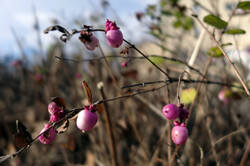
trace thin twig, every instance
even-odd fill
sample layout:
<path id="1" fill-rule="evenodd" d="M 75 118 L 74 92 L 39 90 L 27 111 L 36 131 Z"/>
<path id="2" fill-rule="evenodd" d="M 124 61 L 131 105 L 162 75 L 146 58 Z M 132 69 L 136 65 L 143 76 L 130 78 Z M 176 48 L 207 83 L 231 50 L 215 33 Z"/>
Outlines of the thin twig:
<path id="1" fill-rule="evenodd" d="M 241 77 L 239 72 L 234 64 L 234 62 L 233 64 L 224 50 L 221 46 L 221 44 L 217 41 L 213 35 L 205 26 L 198 17 L 197 15 L 193 15 L 194 17 L 199 23 L 206 31 L 214 42 L 215 42 L 216 45 L 220 50 L 224 56 L 229 65 L 231 66 L 236 75 L 236 76 L 240 82 L 244 89 L 248 97 L 250 97 L 250 93 L 247 87 L 247 86 L 243 80 L 243 78 Z"/>
<path id="2" fill-rule="evenodd" d="M 141 51 L 134 45 L 127 41 L 128 40 L 123 39 L 123 41 L 124 41 L 134 49 L 145 58 L 154 66 L 161 72 L 167 76 L 167 78 L 171 78 L 170 77 L 167 72 L 166 72 L 157 65 Z"/>
<path id="3" fill-rule="evenodd" d="M 247 132 L 245 131 L 250 129 L 250 127 L 247 128 L 241 128 L 226 135 L 218 139 L 214 144 L 214 146 L 221 143 L 225 140 L 228 139 L 228 138 L 239 134 L 242 133 Z"/>
<path id="4" fill-rule="evenodd" d="M 109 111 L 108 104 L 106 103 L 104 103 L 104 113 L 106 122 L 105 122 L 109 137 L 110 143 L 110 148 L 112 163 L 113 166 L 118 166 L 117 152 L 116 147 L 116 143 L 114 135 L 112 123 L 110 115 L 108 109 Z M 99 83 L 98 84 L 98 88 L 100 91 L 100 93 L 102 97 L 102 99 L 105 99 L 106 98 L 104 92 L 103 87 L 103 83 L 101 82 Z"/>
<path id="5" fill-rule="evenodd" d="M 167 80 L 151 81 L 147 82 L 139 83 L 128 85 L 123 86 L 122 89 L 124 89 L 136 87 L 145 87 L 146 85 L 163 84 L 168 84 L 176 82 L 180 81 L 179 80 L 179 78 L 172 78 Z M 194 83 L 211 84 L 218 85 L 222 86 L 233 87 L 241 89 L 243 88 L 240 86 L 235 85 L 227 83 L 220 82 L 216 81 L 206 80 L 201 79 L 201 80 L 184 79 L 180 79 L 181 82 L 188 83 Z"/>
<path id="6" fill-rule="evenodd" d="M 156 55 L 147 55 L 147 57 L 157 57 L 162 58 L 167 60 L 176 62 L 180 63 L 184 65 L 191 70 L 192 70 L 196 72 L 200 75 L 202 76 L 202 74 L 198 69 L 191 66 L 186 62 L 176 58 L 172 58 L 164 56 Z M 63 61 L 69 61 L 77 63 L 92 61 L 97 61 L 102 60 L 105 58 L 103 57 L 91 58 L 87 58 L 78 60 L 69 58 L 62 58 L 64 57 L 55 56 L 55 58 L 56 58 Z M 144 57 L 128 56 L 111 55 L 107 56 L 104 57 L 108 58 L 114 58 L 131 59 L 145 59 Z"/>
<path id="7" fill-rule="evenodd" d="M 11 154 L 6 155 L 4 156 L 0 156 L 0 163 L 1 163 L 11 158 L 13 158 L 20 154 L 21 153 L 25 150 L 29 148 L 40 136 L 48 131 L 52 128 L 56 128 L 66 120 L 67 120 L 73 117 L 77 114 L 82 110 L 84 109 L 83 107 L 81 108 L 77 108 L 70 110 L 65 111 L 68 113 L 68 114 L 60 120 L 51 124 L 51 126 L 43 132 L 42 132 L 38 135 L 27 145 L 23 147 L 17 151 Z M 117 100 L 124 99 L 141 94 L 155 91 L 160 89 L 166 86 L 167 85 L 163 85 L 163 86 L 142 91 L 137 91 L 139 92 L 128 94 L 130 95 L 125 95 L 112 98 L 105 99 L 99 100 L 93 103 L 93 105 L 101 104 L 107 102 L 115 101 Z"/>

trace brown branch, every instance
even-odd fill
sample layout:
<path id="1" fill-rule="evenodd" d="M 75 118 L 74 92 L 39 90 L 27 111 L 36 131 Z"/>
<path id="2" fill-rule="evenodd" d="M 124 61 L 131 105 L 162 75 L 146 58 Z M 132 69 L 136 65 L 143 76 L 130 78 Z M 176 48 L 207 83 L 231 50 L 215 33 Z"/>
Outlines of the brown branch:
<path id="1" fill-rule="evenodd" d="M 112 166 L 118 166 L 117 152 L 116 147 L 116 143 L 113 130 L 111 118 L 108 109 L 109 111 L 108 104 L 106 103 L 104 103 L 104 108 L 103 112 L 104 110 L 105 120 L 105 124 L 108 132 L 110 143 L 110 149 L 112 162 Z M 103 84 L 101 81 L 99 84 L 98 82 L 98 86 L 97 84 L 99 90 L 103 100 L 104 99 L 106 98 L 104 92 L 103 88 Z"/>
<path id="2" fill-rule="evenodd" d="M 76 108 L 71 110 L 67 110 L 67 115 L 58 121 L 51 124 L 51 126 L 43 132 L 38 135 L 27 145 L 15 152 L 14 153 L 3 156 L 0 156 L 0 163 L 1 163 L 11 158 L 13 158 L 20 154 L 25 150 L 29 148 L 41 135 L 48 131 L 52 128 L 56 128 L 60 126 L 63 122 L 73 117 L 77 114 L 82 110 L 84 109 L 83 107 L 81 108 Z M 142 91 L 137 91 L 139 92 L 128 94 L 130 95 L 125 95 L 112 98 L 105 99 L 99 100 L 93 103 L 93 105 L 101 104 L 102 103 L 114 101 L 127 98 L 141 94 L 155 91 L 160 89 L 166 86 L 167 85 L 163 85 L 163 86 Z"/>
<path id="3" fill-rule="evenodd" d="M 151 60 L 141 51 L 134 45 L 127 41 L 128 40 L 123 39 L 123 41 L 124 41 L 134 49 L 145 58 L 154 66 L 161 72 L 167 76 L 167 78 L 171 78 L 170 77 L 167 72 L 163 71 L 163 69 L 162 69 Z"/>
<path id="4" fill-rule="evenodd" d="M 179 81 L 179 78 L 173 78 L 166 80 L 152 81 L 140 83 L 138 83 L 130 85 L 126 85 L 121 88 L 123 89 L 137 87 L 142 86 L 140 87 L 145 87 L 146 85 L 163 84 L 169 84 L 174 83 Z M 202 80 L 183 79 L 180 79 L 181 82 L 188 83 L 194 83 L 211 84 L 223 86 L 232 87 L 243 89 L 241 88 L 243 87 L 235 85 L 227 83 L 220 82 L 207 80 L 202 79 Z"/>

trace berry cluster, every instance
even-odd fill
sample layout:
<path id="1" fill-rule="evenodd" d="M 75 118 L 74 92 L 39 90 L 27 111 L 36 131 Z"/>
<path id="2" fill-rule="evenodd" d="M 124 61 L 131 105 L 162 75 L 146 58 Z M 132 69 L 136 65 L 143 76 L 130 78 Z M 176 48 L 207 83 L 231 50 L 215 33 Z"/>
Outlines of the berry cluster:
<path id="1" fill-rule="evenodd" d="M 64 109 L 61 107 L 55 102 L 51 102 L 48 106 L 48 111 L 50 115 L 50 118 L 49 123 L 46 124 L 40 133 L 44 133 L 39 136 L 39 141 L 44 144 L 51 144 L 55 138 L 56 136 L 56 130 L 53 128 L 51 128 L 51 123 L 56 122 L 62 119 L 66 115 Z M 83 110 L 79 112 L 77 119 L 76 124 L 79 129 L 84 132 L 91 130 L 95 125 L 97 122 L 98 118 L 96 112 L 97 110 L 95 106 L 91 105 L 89 106 L 85 106 Z M 50 129 L 48 131 L 46 131 L 49 127 Z"/>
<path id="2" fill-rule="evenodd" d="M 184 122 L 188 117 L 189 113 L 184 107 L 184 106 L 182 103 L 179 107 L 174 104 L 167 104 L 162 108 L 162 112 L 166 118 L 170 120 L 174 120 L 178 118 L 179 118 L 179 121 L 174 121 L 174 126 L 172 130 L 171 135 L 173 142 L 178 145 L 184 145 L 188 137 L 188 131 Z"/>
<path id="3" fill-rule="evenodd" d="M 41 132 L 39 133 L 44 133 L 39 136 L 39 141 L 44 144 L 51 144 L 55 138 L 56 136 L 56 130 L 53 128 L 51 128 L 51 123 L 56 122 L 63 118 L 65 116 L 65 112 L 64 112 L 63 108 L 62 108 L 55 102 L 50 102 L 48 106 L 48 111 L 50 115 L 50 118 L 49 123 L 45 124 L 45 125 Z M 46 130 L 49 128 L 50 128 L 47 132 Z M 45 130 L 46 132 L 44 132 Z"/>

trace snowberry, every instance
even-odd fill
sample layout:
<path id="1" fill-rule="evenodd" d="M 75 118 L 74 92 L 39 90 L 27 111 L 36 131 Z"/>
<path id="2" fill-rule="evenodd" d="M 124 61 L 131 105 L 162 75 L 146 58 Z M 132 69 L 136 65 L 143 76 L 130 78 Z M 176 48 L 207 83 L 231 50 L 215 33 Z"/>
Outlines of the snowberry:
<path id="1" fill-rule="evenodd" d="M 172 137 L 172 141 L 177 145 L 181 145 L 185 144 L 186 141 L 188 137 L 188 131 L 184 123 L 181 124 L 175 123 L 176 126 L 172 128 L 171 137 Z"/>
<path id="2" fill-rule="evenodd" d="M 90 109 L 87 107 L 85 107 L 85 109 L 79 112 L 76 123 L 78 128 L 84 132 L 88 131 L 94 127 L 97 122 L 98 118 L 96 112 L 91 109 Z"/>
<path id="3" fill-rule="evenodd" d="M 117 26 L 115 22 L 112 22 L 107 19 L 105 27 L 106 36 L 106 40 L 108 44 L 109 45 L 114 48 L 118 48 L 123 42 L 123 35 L 122 33 Z"/>
<path id="4" fill-rule="evenodd" d="M 48 111 L 51 115 L 59 112 L 60 110 L 60 109 L 56 103 L 54 102 L 50 102 L 52 103 L 49 103 L 48 107 Z"/>
<path id="5" fill-rule="evenodd" d="M 127 67 L 128 63 L 128 61 L 123 61 L 121 65 L 123 67 Z"/>
<path id="6" fill-rule="evenodd" d="M 166 118 L 170 120 L 174 120 L 179 117 L 179 112 L 180 114 L 179 108 L 174 104 L 169 104 L 165 105 L 162 109 L 162 112 Z"/>
<path id="7" fill-rule="evenodd" d="M 98 47 L 99 43 L 99 40 L 90 32 L 82 31 L 80 34 L 79 40 L 84 44 L 87 49 L 92 51 L 93 50 L 97 47 Z"/>
<path id="8" fill-rule="evenodd" d="M 219 100 L 226 104 L 229 103 L 229 99 L 227 95 L 227 91 L 225 90 L 221 90 L 218 94 L 218 96 Z"/>
<path id="9" fill-rule="evenodd" d="M 50 120 L 48 121 L 52 122 L 56 122 L 63 118 L 65 115 L 65 114 L 64 110 L 61 110 L 55 113 L 50 116 Z"/>
<path id="10" fill-rule="evenodd" d="M 51 144 L 55 138 L 56 136 L 56 130 L 53 128 L 52 128 L 47 131 L 46 131 L 50 126 L 50 124 L 46 124 L 45 126 L 40 133 L 44 133 L 43 134 L 39 136 L 39 141 L 44 144 Z"/>
<path id="11" fill-rule="evenodd" d="M 75 76 L 76 79 L 81 79 L 82 78 L 82 74 L 80 73 L 76 73 Z"/>

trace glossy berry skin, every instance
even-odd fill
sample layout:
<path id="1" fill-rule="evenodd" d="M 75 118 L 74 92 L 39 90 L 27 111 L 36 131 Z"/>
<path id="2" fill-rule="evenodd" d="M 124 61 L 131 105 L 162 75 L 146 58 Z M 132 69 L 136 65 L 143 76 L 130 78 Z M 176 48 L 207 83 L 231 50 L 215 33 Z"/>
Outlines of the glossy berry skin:
<path id="1" fill-rule="evenodd" d="M 40 136 L 39 137 L 39 141 L 44 144 L 51 144 L 55 138 L 56 136 L 56 130 L 53 128 L 51 128 L 51 129 Z M 45 126 L 40 133 L 42 133 L 47 130 L 50 126 L 50 124 L 46 124 Z"/>
<path id="2" fill-rule="evenodd" d="M 122 32 L 118 29 L 116 30 L 109 30 L 106 34 L 106 40 L 109 46 L 114 47 L 112 48 L 116 48 L 120 47 L 120 46 L 123 42 L 123 36 Z"/>
<path id="3" fill-rule="evenodd" d="M 162 112 L 166 118 L 170 120 L 174 120 L 179 117 L 180 112 L 178 107 L 174 104 L 169 104 L 165 105 L 162 109 Z"/>
<path id="4" fill-rule="evenodd" d="M 76 123 L 78 128 L 84 132 L 86 132 L 90 130 L 94 127 L 97 122 L 98 118 L 96 112 L 92 112 L 87 108 L 85 108 L 85 109 L 79 112 Z"/>
<path id="5" fill-rule="evenodd" d="M 181 145 L 185 144 L 186 141 L 188 137 L 188 132 L 187 128 L 186 128 L 184 123 L 181 124 L 176 126 L 172 128 L 171 137 L 172 137 L 172 141 L 177 145 Z"/>
<path id="6" fill-rule="evenodd" d="M 121 31 L 120 32 L 118 25 L 117 27 L 116 23 L 111 21 L 107 19 L 105 25 L 106 40 L 109 46 L 113 47 L 114 48 L 118 48 L 123 42 L 123 35 Z"/>
<path id="7" fill-rule="evenodd" d="M 52 103 L 49 103 L 48 107 L 48 111 L 51 115 L 54 114 L 58 113 L 60 110 L 60 109 L 55 102 L 50 102 Z"/>

